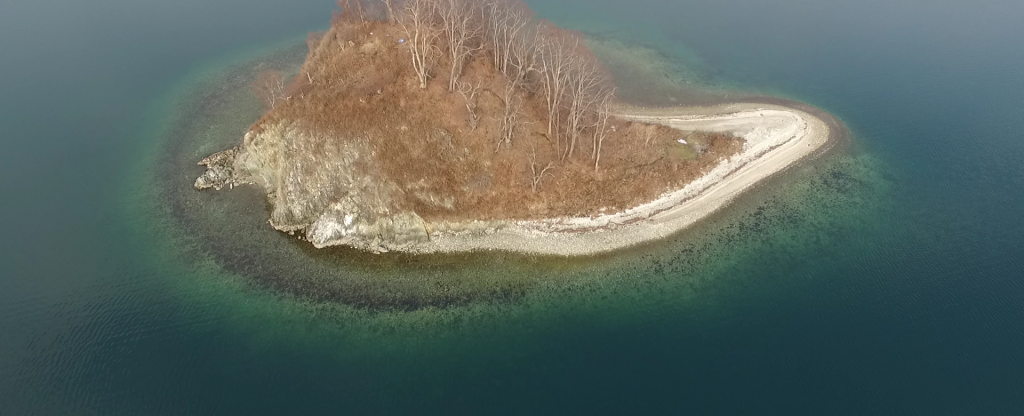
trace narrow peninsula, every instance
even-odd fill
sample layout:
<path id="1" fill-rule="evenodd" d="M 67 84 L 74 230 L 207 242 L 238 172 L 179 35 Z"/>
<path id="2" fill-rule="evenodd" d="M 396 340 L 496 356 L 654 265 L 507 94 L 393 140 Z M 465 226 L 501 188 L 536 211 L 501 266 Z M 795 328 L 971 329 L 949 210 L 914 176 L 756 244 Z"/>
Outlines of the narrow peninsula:
<path id="1" fill-rule="evenodd" d="M 585 255 L 609 251 L 668 236 L 706 217 L 757 183 L 821 149 L 830 139 L 830 125 L 810 112 L 782 105 L 739 103 L 709 107 L 640 109 L 617 103 L 613 78 L 586 46 L 581 34 L 560 29 L 538 18 L 519 0 L 343 0 L 328 32 L 310 35 L 308 57 L 296 74 L 265 71 L 252 86 L 269 110 L 246 132 L 240 145 L 201 160 L 207 171 L 194 182 L 197 189 L 221 189 L 244 185 L 258 186 L 267 193 L 271 227 L 308 241 L 316 247 L 348 246 L 373 252 L 395 251 L 425 253 L 503 250 L 534 254 Z"/>

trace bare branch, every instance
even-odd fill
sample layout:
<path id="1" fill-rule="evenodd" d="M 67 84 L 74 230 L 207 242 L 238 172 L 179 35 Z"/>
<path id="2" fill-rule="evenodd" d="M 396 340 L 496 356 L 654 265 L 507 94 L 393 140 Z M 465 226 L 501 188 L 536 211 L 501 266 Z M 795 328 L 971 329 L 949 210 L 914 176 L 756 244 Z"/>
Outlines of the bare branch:
<path id="1" fill-rule="evenodd" d="M 426 89 L 433 65 L 439 52 L 434 44 L 440 36 L 440 31 L 434 24 L 434 13 L 436 6 L 436 0 L 408 0 L 402 13 L 397 16 L 397 21 L 407 36 L 406 43 L 410 51 L 414 70 L 417 76 L 421 88 Z"/>
<path id="2" fill-rule="evenodd" d="M 457 90 L 464 99 L 467 110 L 469 114 L 469 125 L 471 130 L 475 130 L 478 126 L 480 118 L 481 117 L 477 110 L 478 104 L 478 97 L 481 87 L 480 82 L 474 85 L 461 81 L 457 83 Z"/>
<path id="3" fill-rule="evenodd" d="M 519 119 L 522 113 L 522 100 L 516 95 L 517 89 L 515 84 L 510 83 L 506 86 L 504 99 L 505 103 L 504 109 L 504 113 L 501 120 L 499 140 L 496 151 L 500 149 L 501 145 L 504 144 L 511 148 L 513 139 L 519 126 Z"/>
<path id="4" fill-rule="evenodd" d="M 395 22 L 395 14 L 393 6 L 393 0 L 380 0 L 384 5 L 386 9 L 386 20 L 391 23 Z"/>
<path id="5" fill-rule="evenodd" d="M 366 22 L 366 17 L 363 5 L 363 0 L 337 0 L 337 4 L 342 10 L 342 16 L 347 19 L 353 21 Z"/>
<path id="6" fill-rule="evenodd" d="M 273 108 L 279 102 L 285 99 L 285 85 L 283 76 L 279 71 L 268 70 L 260 73 L 252 86 L 253 93 L 257 95 L 267 108 Z"/>
<path id="7" fill-rule="evenodd" d="M 539 34 L 537 47 L 539 59 L 538 64 L 544 94 L 548 111 L 548 136 L 555 136 L 557 150 L 561 151 L 560 118 L 561 102 L 567 88 L 570 71 L 575 59 L 573 52 L 578 44 L 578 40 L 552 27 L 543 26 L 538 29 Z"/>
<path id="8" fill-rule="evenodd" d="M 540 51 L 538 34 L 536 28 L 523 26 L 510 40 L 508 47 L 509 58 L 506 76 L 516 85 L 520 85 L 524 84 L 530 74 L 539 70 L 538 64 Z M 525 25 L 526 21 L 521 22 Z"/>
<path id="9" fill-rule="evenodd" d="M 598 171 L 601 158 L 601 152 L 604 140 L 607 135 L 607 130 L 611 109 L 611 104 L 615 94 L 614 89 L 607 89 L 600 93 L 598 100 L 597 115 L 597 119 L 594 126 L 593 145 L 592 157 L 594 161 L 594 167 L 596 173 Z"/>
<path id="10" fill-rule="evenodd" d="M 566 135 L 569 145 L 563 154 L 562 158 L 571 157 L 575 151 L 581 131 L 586 125 L 586 117 L 592 115 L 602 87 L 606 80 L 596 60 L 580 55 L 578 59 L 574 60 L 569 72 L 567 93 Z"/>
<path id="11" fill-rule="evenodd" d="M 455 91 L 465 64 L 472 54 L 482 48 L 478 41 L 482 30 L 476 9 L 480 7 L 475 0 L 438 0 L 438 9 L 444 40 L 450 61 L 449 91 Z"/>
<path id="12" fill-rule="evenodd" d="M 519 78 L 518 74 L 511 73 L 517 65 L 517 57 L 514 50 L 521 47 L 520 53 L 533 47 L 527 28 L 534 18 L 532 13 L 524 3 L 513 0 L 487 0 L 484 7 L 488 41 L 491 45 L 495 67 L 510 79 Z"/>
<path id="13" fill-rule="evenodd" d="M 537 161 L 536 149 L 531 147 L 530 159 L 531 179 L 531 188 L 533 193 L 537 193 L 543 179 L 546 175 L 550 175 L 549 170 L 553 168 L 553 163 L 551 162 L 547 163 L 545 167 L 539 169 L 539 165 Z"/>

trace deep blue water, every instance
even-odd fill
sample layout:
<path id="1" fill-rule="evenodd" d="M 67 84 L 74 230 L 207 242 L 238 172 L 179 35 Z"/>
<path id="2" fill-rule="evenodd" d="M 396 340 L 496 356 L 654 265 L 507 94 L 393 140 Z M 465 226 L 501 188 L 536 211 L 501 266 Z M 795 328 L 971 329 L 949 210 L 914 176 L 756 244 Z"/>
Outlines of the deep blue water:
<path id="1" fill-rule="evenodd" d="M 849 126 L 851 142 L 831 157 L 802 169 L 716 218 L 705 230 L 612 258 L 522 265 L 521 259 L 484 256 L 458 264 L 392 260 L 332 264 L 340 276 L 372 276 L 414 287 L 419 279 L 532 279 L 522 295 L 508 302 L 472 302 L 447 308 L 381 312 L 319 302 L 253 285 L 245 270 L 275 270 L 259 259 L 297 258 L 305 252 L 264 227 L 256 210 L 233 226 L 262 243 L 227 247 L 245 267 L 218 258 L 183 218 L 163 219 L 157 173 L 182 122 L 219 132 L 245 126 L 246 118 L 217 124 L 188 111 L 226 69 L 327 25 L 332 1 L 6 1 L 0 5 L 0 216 L 4 223 L 0 257 L 0 415 L 321 414 L 523 414 L 556 413 L 742 415 L 1012 415 L 1024 413 L 1024 51 L 1024 3 L 1017 1 L 781 1 L 571 0 L 531 2 L 542 15 L 563 25 L 655 48 L 686 72 L 733 94 L 767 94 L 806 102 L 835 114 Z M 206 215 L 237 215 L 217 201 L 203 205 Z"/>

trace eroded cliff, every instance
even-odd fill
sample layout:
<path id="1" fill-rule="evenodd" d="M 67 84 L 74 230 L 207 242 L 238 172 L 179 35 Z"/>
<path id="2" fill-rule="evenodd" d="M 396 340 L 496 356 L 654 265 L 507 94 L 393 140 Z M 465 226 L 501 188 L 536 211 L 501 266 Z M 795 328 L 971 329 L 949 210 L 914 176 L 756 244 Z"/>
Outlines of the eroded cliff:
<path id="1" fill-rule="evenodd" d="M 277 124 L 264 129 L 247 133 L 242 145 L 211 156 L 199 163 L 208 169 L 194 182 L 197 189 L 220 189 L 249 184 L 260 186 L 266 193 L 271 208 L 270 223 L 277 230 L 292 233 L 298 232 L 318 248 L 343 245 L 371 251 L 387 251 L 426 241 L 428 237 L 423 219 L 406 207 L 404 191 L 380 172 L 374 153 L 364 139 L 331 140 L 306 133 L 301 129 L 282 124 Z"/>

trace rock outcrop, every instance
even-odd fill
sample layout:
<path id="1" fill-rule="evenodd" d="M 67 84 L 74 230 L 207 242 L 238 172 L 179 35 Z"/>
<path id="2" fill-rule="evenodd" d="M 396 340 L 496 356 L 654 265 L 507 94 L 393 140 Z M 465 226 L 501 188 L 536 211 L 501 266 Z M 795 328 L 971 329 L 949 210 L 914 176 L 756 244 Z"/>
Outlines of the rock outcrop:
<path id="1" fill-rule="evenodd" d="M 271 208 L 270 223 L 275 229 L 285 232 L 298 232 L 318 248 L 343 245 L 374 252 L 398 250 L 408 251 L 411 247 L 429 240 L 424 219 L 406 207 L 404 191 L 378 171 L 375 156 L 365 139 L 355 138 L 340 139 L 314 136 L 295 126 L 279 124 L 248 132 L 241 146 L 211 155 L 199 163 L 208 169 L 194 182 L 197 189 L 221 189 L 248 184 L 259 186 L 266 192 Z"/>

